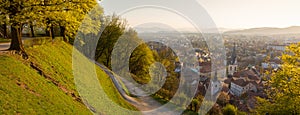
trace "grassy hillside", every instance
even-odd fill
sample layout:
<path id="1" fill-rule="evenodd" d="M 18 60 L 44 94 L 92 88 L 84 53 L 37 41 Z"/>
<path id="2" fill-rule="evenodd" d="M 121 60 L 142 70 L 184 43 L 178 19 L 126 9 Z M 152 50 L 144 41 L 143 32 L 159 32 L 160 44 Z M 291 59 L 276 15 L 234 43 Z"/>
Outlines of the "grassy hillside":
<path id="1" fill-rule="evenodd" d="M 92 114 L 85 106 L 80 99 L 75 87 L 72 71 L 72 46 L 63 42 L 53 42 L 55 43 L 50 43 L 39 46 L 28 48 L 26 50 L 30 56 L 30 60 L 22 60 L 18 55 L 0 54 L 0 100 L 0 114 L 46 114 Z M 97 67 L 98 79 L 103 88 L 111 100 L 117 103 L 121 106 L 133 110 L 137 109 L 125 101 L 119 94 L 112 83 L 109 77 L 101 70 Z M 106 107 L 105 103 L 101 103 L 100 105 Z M 105 113 L 111 112 L 109 108 Z M 119 111 L 113 111 L 117 114 Z"/>

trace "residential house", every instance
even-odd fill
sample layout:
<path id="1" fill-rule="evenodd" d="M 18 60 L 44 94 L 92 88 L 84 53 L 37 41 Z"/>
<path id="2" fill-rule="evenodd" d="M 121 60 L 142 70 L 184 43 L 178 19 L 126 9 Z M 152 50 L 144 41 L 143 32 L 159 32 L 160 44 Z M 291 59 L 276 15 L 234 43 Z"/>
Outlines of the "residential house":
<path id="1" fill-rule="evenodd" d="M 254 67 L 248 67 L 248 68 L 240 72 L 238 72 L 234 74 L 232 80 L 231 78 L 230 89 L 230 93 L 237 96 L 240 96 L 245 93 L 249 91 L 257 92 L 258 86 L 259 83 L 260 85 L 261 79 L 259 74 Z"/>

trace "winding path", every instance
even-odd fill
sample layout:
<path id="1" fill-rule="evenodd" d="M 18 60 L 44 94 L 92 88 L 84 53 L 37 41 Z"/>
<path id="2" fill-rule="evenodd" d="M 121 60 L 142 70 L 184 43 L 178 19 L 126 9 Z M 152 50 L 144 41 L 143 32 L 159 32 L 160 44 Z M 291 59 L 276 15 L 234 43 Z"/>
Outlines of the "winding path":
<path id="1" fill-rule="evenodd" d="M 121 79 L 123 84 L 125 85 L 129 92 L 143 92 L 143 90 L 138 87 L 135 87 L 132 83 L 121 77 L 117 76 L 110 71 L 107 67 L 99 63 L 94 61 L 94 63 L 98 66 L 104 71 L 106 72 L 106 73 L 112 80 L 117 89 L 123 98 L 136 107 L 144 114 L 147 115 L 172 115 L 176 114 L 171 110 L 165 107 L 160 109 L 155 109 L 160 107 L 164 106 L 149 96 L 139 97 L 132 97 L 127 94 L 126 93 L 120 83 L 117 79 L 116 77 L 120 78 Z"/>
<path id="2" fill-rule="evenodd" d="M 106 73 L 111 79 L 113 83 L 123 98 L 140 110 L 143 114 L 148 115 L 172 115 L 177 114 L 179 113 L 175 113 L 171 110 L 165 107 L 164 108 L 156 109 L 158 108 L 163 106 L 163 105 L 149 96 L 141 97 L 132 97 L 127 94 L 124 90 L 120 82 L 116 77 L 120 78 L 121 81 L 125 86 L 128 89 L 129 93 L 134 94 L 131 92 L 139 93 L 143 93 L 143 90 L 138 87 L 135 87 L 132 83 L 121 77 L 117 76 L 110 70 L 105 66 L 95 61 L 93 61 L 96 65 L 100 67 L 102 70 L 106 72 Z M 8 49 L 10 44 L 11 43 L 0 43 L 0 52 Z"/>
<path id="3" fill-rule="evenodd" d="M 0 43 L 0 51 L 3 50 L 7 50 L 9 47 L 10 43 Z"/>
<path id="4" fill-rule="evenodd" d="M 10 42 L 6 42 L 4 43 L 0 43 L 0 51 L 7 50 L 9 47 L 10 46 Z M 37 38 L 23 37 L 22 36 L 22 40 L 24 44 L 24 40 L 35 39 L 39 39 Z"/>

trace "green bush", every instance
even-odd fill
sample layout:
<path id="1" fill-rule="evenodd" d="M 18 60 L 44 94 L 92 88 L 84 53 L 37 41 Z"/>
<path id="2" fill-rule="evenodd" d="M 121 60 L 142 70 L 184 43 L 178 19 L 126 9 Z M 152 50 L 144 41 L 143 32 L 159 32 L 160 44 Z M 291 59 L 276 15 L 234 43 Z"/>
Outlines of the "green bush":
<path id="1" fill-rule="evenodd" d="M 224 115 L 237 115 L 238 111 L 236 107 L 230 104 L 227 104 L 223 109 L 222 111 Z"/>

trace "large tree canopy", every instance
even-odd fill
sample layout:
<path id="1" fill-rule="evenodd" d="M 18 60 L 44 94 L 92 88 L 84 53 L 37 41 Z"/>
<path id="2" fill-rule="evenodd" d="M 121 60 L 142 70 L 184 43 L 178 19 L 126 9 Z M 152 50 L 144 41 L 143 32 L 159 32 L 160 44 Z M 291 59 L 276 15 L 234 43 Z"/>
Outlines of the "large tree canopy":
<path id="1" fill-rule="evenodd" d="M 268 100 L 260 98 L 258 98 L 258 102 L 259 106 L 257 108 L 257 112 L 261 114 L 269 113 L 270 114 L 300 114 L 300 88 L 299 90 L 300 84 L 300 42 L 299 44 L 295 44 L 288 47 L 287 48 L 286 53 L 283 54 L 281 58 L 283 62 L 283 64 L 281 70 L 280 70 L 275 73 L 271 75 L 271 79 L 268 82 L 268 88 L 267 90 L 269 99 Z"/>
<path id="2" fill-rule="evenodd" d="M 10 50 L 15 50 L 25 52 L 22 43 L 21 34 L 24 24 L 33 24 L 33 23 L 37 26 L 44 27 L 48 30 L 52 30 L 51 32 L 53 33 L 53 26 L 60 26 L 63 31 L 62 33 L 69 36 L 73 36 L 77 30 L 82 20 L 87 13 L 97 4 L 96 0 L 67 0 L 69 1 L 61 0 L 0 0 L 0 24 L 8 24 L 11 28 L 11 35 L 12 39 L 11 43 Z"/>
<path id="3" fill-rule="evenodd" d="M 0 23 L 3 24 L 7 24 L 11 26 L 11 37 L 12 37 L 10 49 L 12 50 L 16 50 L 24 52 L 23 45 L 22 46 L 21 36 L 22 28 L 23 24 L 27 23 L 31 20 L 38 20 L 37 16 L 38 17 L 40 17 L 41 13 L 38 11 L 40 10 L 38 6 L 37 8 L 34 4 L 41 4 L 40 1 L 32 0 L 1 0 L 0 3 L 0 19 L 1 17 Z"/>

